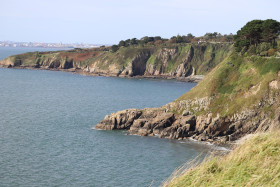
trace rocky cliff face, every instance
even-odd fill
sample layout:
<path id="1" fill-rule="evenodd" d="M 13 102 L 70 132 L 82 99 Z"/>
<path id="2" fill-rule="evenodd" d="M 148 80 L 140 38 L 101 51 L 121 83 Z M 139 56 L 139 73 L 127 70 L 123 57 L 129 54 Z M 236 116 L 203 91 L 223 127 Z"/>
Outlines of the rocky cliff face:
<path id="1" fill-rule="evenodd" d="M 227 57 L 232 49 L 232 46 L 228 44 L 203 44 L 203 46 L 190 44 L 175 44 L 177 45 L 164 46 L 166 45 L 158 46 L 132 47 L 122 48 L 114 53 L 101 49 L 77 49 L 68 51 L 52 52 L 40 52 L 28 53 L 12 56 L 4 60 L 0 61 L 0 65 L 6 67 L 35 68 L 80 71 L 88 74 L 110 76 L 140 76 L 168 78 L 182 78 L 197 75 L 202 75 L 206 73 L 218 64 L 219 62 Z"/>
<path id="2" fill-rule="evenodd" d="M 205 98 L 185 101 L 183 102 L 173 102 L 160 108 L 139 110 L 137 109 L 132 109 L 121 111 L 107 116 L 95 126 L 96 129 L 111 130 L 128 130 L 128 134 L 134 134 L 142 136 L 157 136 L 161 138 L 179 139 L 180 140 L 190 138 L 201 141 L 205 141 L 217 143 L 225 143 L 228 141 L 233 141 L 238 139 L 247 134 L 258 131 L 262 132 L 280 127 L 280 109 L 279 105 L 280 101 L 279 96 L 268 99 L 269 103 L 258 104 L 255 108 L 251 110 L 247 109 L 237 113 L 232 116 L 222 117 L 219 114 L 215 116 L 210 112 L 201 116 L 193 113 L 196 111 L 205 110 L 209 109 L 209 105 L 214 98 Z M 268 104 L 276 107 L 275 113 L 276 115 L 271 118 L 268 114 L 261 109 Z M 177 114 L 170 111 L 170 109 L 176 109 L 174 108 L 185 109 L 181 114 Z M 194 106 L 198 106 L 194 110 L 190 111 Z"/>

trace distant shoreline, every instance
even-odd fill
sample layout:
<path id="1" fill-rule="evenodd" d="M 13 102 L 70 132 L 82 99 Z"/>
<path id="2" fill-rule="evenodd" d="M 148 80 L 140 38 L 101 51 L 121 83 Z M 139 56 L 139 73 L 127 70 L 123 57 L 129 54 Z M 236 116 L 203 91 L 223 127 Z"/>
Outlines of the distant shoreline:
<path id="1" fill-rule="evenodd" d="M 59 47 L 49 46 L 51 47 L 45 46 L 15 46 L 17 47 L 11 46 L 0 46 L 0 48 L 50 48 L 50 49 L 54 48 L 58 48 L 59 50 L 59 48 L 63 49 L 67 48 L 68 49 L 73 49 L 76 47 L 66 47 L 68 46 L 63 47 Z"/>
<path id="2" fill-rule="evenodd" d="M 93 76 L 112 77 L 126 78 L 133 79 L 139 79 L 141 78 L 146 79 L 150 79 L 169 80 L 173 80 L 181 82 L 197 83 L 201 81 L 204 77 L 203 75 L 196 75 L 185 77 L 164 76 L 146 75 L 139 75 L 135 76 L 121 75 L 117 76 L 116 74 L 96 73 L 92 73 L 85 71 L 84 71 L 81 69 L 73 69 L 75 68 L 66 69 L 50 68 L 44 67 L 36 68 L 28 66 L 15 66 L 11 67 L 0 64 L 0 68 L 17 69 L 22 69 L 39 70 L 58 71 L 66 72 L 71 73 L 78 74 L 86 76 Z"/>

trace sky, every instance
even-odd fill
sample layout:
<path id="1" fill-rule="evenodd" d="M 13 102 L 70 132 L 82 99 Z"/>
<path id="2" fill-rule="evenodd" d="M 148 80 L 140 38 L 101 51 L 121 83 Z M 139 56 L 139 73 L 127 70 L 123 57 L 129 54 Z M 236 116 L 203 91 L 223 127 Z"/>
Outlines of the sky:
<path id="1" fill-rule="evenodd" d="M 124 40 L 130 38 L 140 38 L 144 36 L 160 36 L 165 38 L 169 38 L 178 34 L 183 35 L 190 33 L 196 36 L 201 36 L 208 32 L 218 32 L 224 34 L 235 33 L 250 20 L 257 19 L 274 19 L 280 22 L 280 0 L 177 0 L 76 0 L 0 0 L 1 9 L 0 14 L 0 41 L 6 40 L 24 42 L 51 42 L 74 43 L 107 44 L 117 44 L 120 40 Z"/>

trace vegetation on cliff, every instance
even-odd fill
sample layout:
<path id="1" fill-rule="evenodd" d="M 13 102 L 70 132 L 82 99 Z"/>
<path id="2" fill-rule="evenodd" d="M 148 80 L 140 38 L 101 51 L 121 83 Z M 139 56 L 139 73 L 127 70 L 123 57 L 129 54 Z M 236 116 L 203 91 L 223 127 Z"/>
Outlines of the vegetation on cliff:
<path id="1" fill-rule="evenodd" d="M 249 107 L 253 107 L 268 96 L 273 96 L 277 97 L 279 93 L 277 91 L 278 87 L 277 86 L 280 82 L 279 72 L 280 70 L 280 58 L 273 57 L 267 58 L 256 56 L 245 57 L 234 53 L 227 59 L 217 66 L 214 71 L 210 72 L 205 78 L 205 79 L 189 92 L 177 99 L 177 101 L 197 98 L 210 97 L 216 98 L 211 103 L 209 107 L 209 111 L 197 111 L 203 113 L 209 112 L 226 116 L 239 112 Z M 265 106 L 266 110 L 273 112 L 271 106 Z M 271 81 L 276 81 L 276 87 L 271 86 Z"/>
<path id="2" fill-rule="evenodd" d="M 138 75 L 155 76 L 186 77 L 192 75 L 201 75 L 205 74 L 215 67 L 218 63 L 229 55 L 233 48 L 231 44 L 227 43 L 217 44 L 204 43 L 202 44 L 174 43 L 176 44 L 162 44 L 157 46 L 149 45 L 133 45 L 126 47 L 122 47 L 115 52 L 111 52 L 109 47 L 104 47 L 93 49 L 76 49 L 67 51 L 41 52 L 28 53 L 12 56 L 0 62 L 0 64 L 12 67 L 30 67 L 37 68 L 74 69 L 98 75 L 121 76 L 134 76 Z"/>
<path id="3" fill-rule="evenodd" d="M 193 167 L 190 166 L 186 169 L 175 171 L 173 175 L 165 182 L 164 186 L 174 187 L 195 186 L 280 186 L 280 141 L 279 137 L 280 135 L 279 130 L 275 132 L 257 134 L 245 141 L 226 156 L 207 159 L 197 167 L 193 166 Z"/>
<path id="4" fill-rule="evenodd" d="M 147 36 L 143 37 L 140 39 L 134 38 L 125 40 L 121 40 L 118 44 L 119 45 L 113 45 L 111 49 L 113 51 L 111 52 L 116 52 L 119 48 L 123 47 L 134 46 L 141 46 L 148 45 L 152 46 L 165 45 L 165 46 L 170 44 L 189 43 L 195 44 L 200 43 L 233 43 L 234 39 L 234 35 L 232 34 L 226 35 L 228 34 L 222 35 L 223 34 L 216 32 L 212 32 L 214 33 L 207 33 L 203 36 L 197 37 L 193 35 L 190 33 L 186 35 L 181 35 L 173 36 L 169 39 L 166 39 L 159 36 L 155 36 L 155 37 L 151 36 Z"/>

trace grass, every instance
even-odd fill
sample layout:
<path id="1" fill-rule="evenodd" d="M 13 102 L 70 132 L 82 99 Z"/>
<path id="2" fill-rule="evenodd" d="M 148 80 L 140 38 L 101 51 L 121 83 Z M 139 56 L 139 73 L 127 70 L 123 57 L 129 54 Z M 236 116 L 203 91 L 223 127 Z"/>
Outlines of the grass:
<path id="1" fill-rule="evenodd" d="M 246 108 L 251 108 L 271 92 L 268 85 L 270 81 L 279 79 L 278 75 L 277 75 L 280 70 L 280 59 L 272 57 L 270 58 L 260 57 L 256 56 L 248 57 L 241 56 L 234 53 L 227 58 L 213 69 L 200 83 L 189 92 L 177 99 L 177 101 L 184 100 L 207 97 L 214 97 L 215 99 L 211 103 L 208 111 L 204 111 L 204 113 L 212 112 L 214 115 L 219 114 L 222 116 L 230 116 Z"/>
<path id="2" fill-rule="evenodd" d="M 280 186 L 280 131 L 275 132 L 261 133 L 254 136 L 237 147 L 231 152 L 228 155 L 220 157 L 213 157 L 204 161 L 198 166 L 194 165 L 194 166 L 180 172 L 179 170 L 175 171 L 173 175 L 164 184 L 164 186 L 173 187 L 196 186 Z"/>

